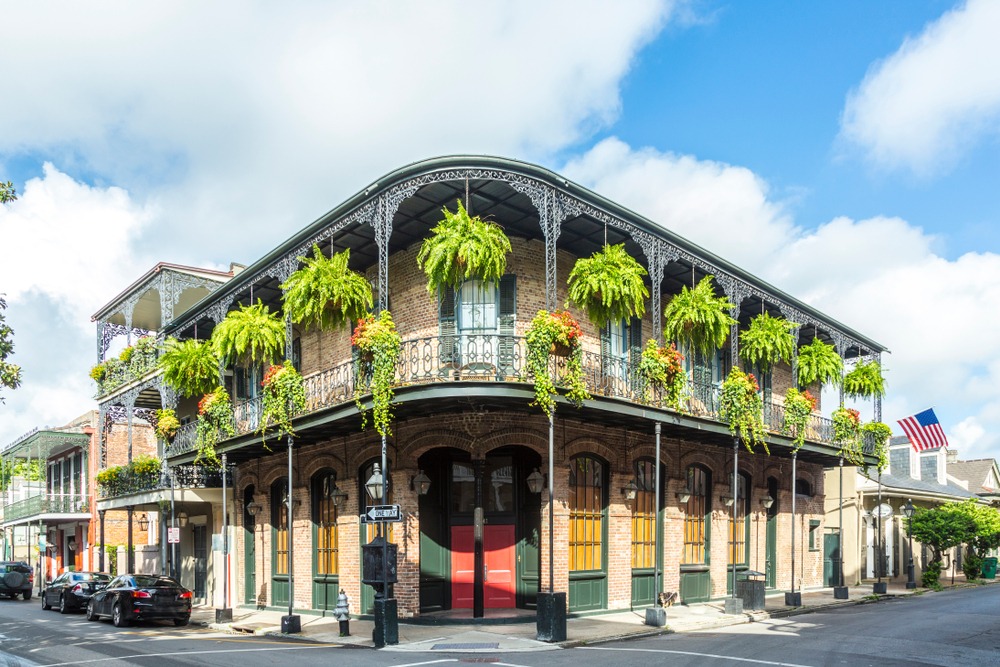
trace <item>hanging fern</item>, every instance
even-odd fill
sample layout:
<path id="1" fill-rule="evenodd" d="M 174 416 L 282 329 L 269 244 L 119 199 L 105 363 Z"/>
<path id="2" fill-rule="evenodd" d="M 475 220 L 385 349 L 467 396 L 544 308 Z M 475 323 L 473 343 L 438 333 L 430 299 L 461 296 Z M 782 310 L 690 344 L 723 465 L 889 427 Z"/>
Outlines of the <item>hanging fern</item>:
<path id="1" fill-rule="evenodd" d="M 364 277 L 348 268 L 350 249 L 332 255 L 328 260 L 317 245 L 313 245 L 313 258 L 299 257 L 305 266 L 292 274 L 281 287 L 284 292 L 283 308 L 293 322 L 303 324 L 307 327 L 316 326 L 324 331 L 347 327 L 352 322 L 363 318 L 372 307 L 373 302 L 371 285 Z"/>
<path id="2" fill-rule="evenodd" d="M 417 258 L 418 265 L 428 277 L 427 289 L 432 295 L 446 284 L 458 289 L 464 281 L 473 278 L 497 284 L 506 271 L 506 255 L 511 252 L 510 242 L 499 225 L 469 215 L 459 199 L 457 213 L 452 213 L 446 208 L 442 209 L 445 218 L 432 229 L 432 236 L 424 240 Z"/>
<path id="3" fill-rule="evenodd" d="M 885 396 L 885 383 L 880 363 L 874 360 L 868 363 L 858 363 L 854 369 L 845 375 L 843 379 L 843 387 L 845 396 L 852 398 L 881 398 Z"/>
<path id="4" fill-rule="evenodd" d="M 791 360 L 794 353 L 796 340 L 791 331 L 796 325 L 780 318 L 773 318 L 766 312 L 752 319 L 748 329 L 740 333 L 740 343 L 739 347 L 740 355 L 744 361 L 766 373 L 780 360 Z"/>
<path id="5" fill-rule="evenodd" d="M 228 361 L 247 364 L 273 361 L 284 349 L 286 339 L 285 326 L 277 314 L 271 313 L 259 299 L 257 305 L 243 306 L 237 311 L 230 312 L 215 328 L 211 337 L 211 344 L 217 356 Z"/>
<path id="6" fill-rule="evenodd" d="M 843 361 L 832 345 L 827 345 L 815 337 L 810 345 L 800 347 L 798 352 L 797 363 L 798 386 L 805 387 L 817 381 L 822 385 L 836 385 L 840 384 L 843 365 Z"/>
<path id="7" fill-rule="evenodd" d="M 159 367 L 164 370 L 163 381 L 185 397 L 209 393 L 219 384 L 219 359 L 209 343 L 192 340 L 179 341 L 170 337 L 165 343 L 163 352 L 159 360 Z"/>
<path id="8" fill-rule="evenodd" d="M 674 296 L 666 307 L 664 314 L 663 332 L 666 339 L 684 343 L 706 355 L 710 355 L 717 349 L 723 346 L 730 331 L 730 326 L 736 322 L 729 313 L 732 306 L 726 297 L 716 297 L 712 283 L 713 276 L 709 275 L 702 279 L 693 290 L 683 287 L 681 294 Z"/>
<path id="9" fill-rule="evenodd" d="M 616 322 L 634 317 L 642 317 L 645 312 L 644 299 L 650 295 L 642 279 L 648 272 L 625 251 L 624 243 L 607 247 L 602 251 L 595 252 L 590 258 L 577 260 L 569 277 L 569 298 L 577 307 L 586 311 L 588 318 L 599 328 L 603 328 L 607 322 Z"/>

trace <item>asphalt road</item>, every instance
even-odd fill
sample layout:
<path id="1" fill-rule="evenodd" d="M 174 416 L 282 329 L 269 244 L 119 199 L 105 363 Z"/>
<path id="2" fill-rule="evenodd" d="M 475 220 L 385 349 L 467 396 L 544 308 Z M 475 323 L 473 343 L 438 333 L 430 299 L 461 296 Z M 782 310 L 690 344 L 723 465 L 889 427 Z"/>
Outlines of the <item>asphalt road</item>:
<path id="1" fill-rule="evenodd" d="M 91 624 L 82 614 L 66 616 L 41 611 L 37 598 L 29 602 L 0 600 L 0 667 L 67 667 L 78 665 L 100 667 L 186 667 L 200 665 L 233 667 L 334 665 L 345 667 L 462 667 L 462 663 L 491 663 L 500 667 L 579 667 L 583 664 L 616 667 L 655 665 L 712 667 L 750 665 L 783 665 L 791 667 L 833 667 L 923 665 L 986 667 L 1000 664 L 1000 585 L 933 594 L 708 631 L 542 652 L 499 654 L 479 654 L 393 652 L 315 644 L 294 639 L 235 637 L 197 628 L 174 628 L 172 624 L 150 623 L 119 630 L 106 621 Z"/>

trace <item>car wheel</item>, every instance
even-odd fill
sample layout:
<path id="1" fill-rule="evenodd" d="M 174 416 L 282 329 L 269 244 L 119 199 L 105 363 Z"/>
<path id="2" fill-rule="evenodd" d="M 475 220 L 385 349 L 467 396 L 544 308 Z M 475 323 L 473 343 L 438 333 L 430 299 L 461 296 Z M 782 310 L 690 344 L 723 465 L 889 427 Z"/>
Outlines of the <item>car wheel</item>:
<path id="1" fill-rule="evenodd" d="M 128 619 L 125 618 L 124 611 L 120 602 L 115 602 L 112 613 L 112 622 L 115 627 L 128 627 L 129 623 Z"/>
<path id="2" fill-rule="evenodd" d="M 185 617 L 186 618 L 175 618 L 174 621 L 175 626 L 184 626 L 188 625 L 189 621 L 189 618 Z"/>
<path id="3" fill-rule="evenodd" d="M 59 614 L 68 614 L 70 611 L 65 598 L 65 594 L 61 594 L 59 600 Z"/>
<path id="4" fill-rule="evenodd" d="M 89 602 L 87 606 L 86 613 L 86 617 L 88 621 L 100 621 L 99 615 L 95 613 L 94 606 L 93 602 Z"/>
<path id="5" fill-rule="evenodd" d="M 25 590 L 27 591 L 23 591 L 22 596 L 23 596 L 23 600 L 28 601 L 31 599 L 32 595 L 32 591 L 30 590 Z M 16 596 L 15 594 L 15 598 L 16 600 Z"/>
<path id="6" fill-rule="evenodd" d="M 51 605 L 47 604 L 46 600 L 46 596 L 43 592 L 40 597 L 41 599 L 41 604 L 42 610 L 47 610 L 51 609 Z"/>

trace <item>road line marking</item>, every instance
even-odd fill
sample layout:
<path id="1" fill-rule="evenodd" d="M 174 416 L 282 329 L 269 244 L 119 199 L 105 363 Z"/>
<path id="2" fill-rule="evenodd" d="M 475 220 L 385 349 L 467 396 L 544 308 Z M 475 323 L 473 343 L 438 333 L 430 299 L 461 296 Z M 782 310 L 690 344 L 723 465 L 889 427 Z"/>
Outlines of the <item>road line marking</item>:
<path id="1" fill-rule="evenodd" d="M 425 665 L 441 663 L 450 662 L 457 662 L 459 659 L 439 659 L 437 660 L 425 661 L 423 662 L 409 663 L 402 665 L 397 665 L 393 667 L 416 667 L 421 665 Z"/>
<path id="2" fill-rule="evenodd" d="M 51 663 L 42 665 L 38 667 L 68 667 L 74 665 L 90 664 L 102 662 L 120 661 L 156 657 L 170 657 L 224 653 L 280 651 L 291 650 L 305 650 L 331 647 L 331 644 L 330 645 L 293 646 L 282 648 L 238 649 L 203 651 L 183 651 L 166 653 L 142 654 L 86 660 L 76 660 L 71 662 Z"/>
<path id="3" fill-rule="evenodd" d="M 620 648 L 602 647 L 590 647 L 585 646 L 576 648 L 586 650 L 623 651 L 661 653 L 718 659 L 782 667 L 811 667 L 795 663 L 776 662 L 756 659 L 686 651 L 659 649 Z"/>

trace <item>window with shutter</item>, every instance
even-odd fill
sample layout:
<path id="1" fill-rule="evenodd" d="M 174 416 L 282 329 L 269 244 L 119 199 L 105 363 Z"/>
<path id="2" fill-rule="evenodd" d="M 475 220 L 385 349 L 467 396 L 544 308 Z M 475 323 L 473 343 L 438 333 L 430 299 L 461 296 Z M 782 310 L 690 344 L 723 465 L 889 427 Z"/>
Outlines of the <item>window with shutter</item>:
<path id="1" fill-rule="evenodd" d="M 516 275 L 506 275 L 501 279 L 499 287 L 497 327 L 498 339 L 498 356 L 497 373 L 500 378 L 514 375 L 516 370 L 515 362 L 516 348 Z"/>
<path id="2" fill-rule="evenodd" d="M 439 293 L 439 325 L 440 347 L 440 364 L 445 365 L 458 365 L 456 338 L 457 333 L 456 310 L 456 292 L 452 286 L 444 286 Z"/>
<path id="3" fill-rule="evenodd" d="M 301 373 L 301 338 L 294 338 L 292 345 L 292 364 L 296 371 Z"/>

